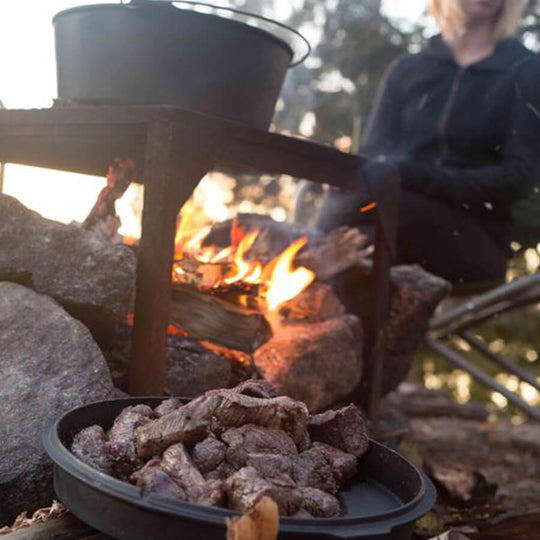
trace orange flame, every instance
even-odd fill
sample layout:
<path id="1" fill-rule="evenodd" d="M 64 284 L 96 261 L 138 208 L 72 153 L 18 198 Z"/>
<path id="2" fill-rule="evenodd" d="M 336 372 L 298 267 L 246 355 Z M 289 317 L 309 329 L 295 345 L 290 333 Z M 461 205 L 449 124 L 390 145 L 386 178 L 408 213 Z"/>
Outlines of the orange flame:
<path id="1" fill-rule="evenodd" d="M 244 257 L 245 255 L 253 245 L 258 235 L 258 231 L 253 231 L 244 236 L 239 242 L 236 250 L 233 256 L 234 272 L 231 276 L 226 277 L 224 281 L 227 284 L 231 284 L 242 280 L 247 281 L 246 277 L 252 275 L 254 270 L 253 263 L 246 261 Z M 260 262 L 255 264 L 260 266 Z M 256 283 L 256 281 L 251 281 L 252 283 Z"/>
<path id="2" fill-rule="evenodd" d="M 304 246 L 307 242 L 307 238 L 300 238 L 294 242 L 276 259 L 266 294 L 266 303 L 271 311 L 275 309 L 283 303 L 295 297 L 312 283 L 316 277 L 313 272 L 304 267 L 293 269 L 293 262 L 296 255 Z"/>
<path id="3" fill-rule="evenodd" d="M 244 283 L 257 286 L 258 305 L 264 305 L 270 312 L 297 295 L 310 285 L 316 277 L 314 273 L 304 267 L 294 268 L 294 258 L 307 242 L 305 237 L 294 242 L 272 261 L 264 266 L 260 261 L 247 259 L 247 255 L 255 243 L 259 234 L 257 229 L 246 234 L 236 220 L 232 222 L 230 245 L 224 249 L 213 245 L 203 247 L 203 241 L 208 232 L 208 228 L 201 225 L 200 211 L 188 203 L 184 206 L 175 239 L 175 257 L 178 262 L 173 268 L 173 280 L 185 283 L 194 283 L 202 290 L 208 290 L 225 285 Z M 191 268 L 195 269 L 197 276 L 194 280 Z"/>

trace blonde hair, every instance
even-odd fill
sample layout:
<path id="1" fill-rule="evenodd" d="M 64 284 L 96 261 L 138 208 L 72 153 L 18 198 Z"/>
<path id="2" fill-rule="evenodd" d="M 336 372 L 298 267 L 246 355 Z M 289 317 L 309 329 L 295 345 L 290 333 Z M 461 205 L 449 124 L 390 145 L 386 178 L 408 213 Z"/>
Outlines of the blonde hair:
<path id="1" fill-rule="evenodd" d="M 450 39 L 456 37 L 463 30 L 463 14 L 460 6 L 458 0 L 430 0 L 430 11 L 437 23 L 443 36 Z M 504 0 L 494 30 L 494 38 L 498 40 L 513 36 L 517 31 L 522 16 L 528 0 Z"/>

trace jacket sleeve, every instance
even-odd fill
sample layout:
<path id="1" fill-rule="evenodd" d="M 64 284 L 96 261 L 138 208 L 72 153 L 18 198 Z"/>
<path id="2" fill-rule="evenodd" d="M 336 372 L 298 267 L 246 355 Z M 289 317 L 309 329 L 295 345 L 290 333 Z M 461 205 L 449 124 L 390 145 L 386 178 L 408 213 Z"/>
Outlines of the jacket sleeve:
<path id="1" fill-rule="evenodd" d="M 457 205 L 481 203 L 510 204 L 528 196 L 533 187 L 540 158 L 540 61 L 536 56 L 523 61 L 516 69 L 515 96 L 501 160 L 497 165 L 477 168 L 457 168 L 427 164 L 411 159 L 406 159 L 398 163 L 404 188 L 422 193 Z"/>
<path id="2" fill-rule="evenodd" d="M 400 137 L 401 113 L 401 103 L 399 79 L 400 66 L 403 62 L 403 57 L 393 61 L 387 69 L 381 82 L 363 135 L 361 147 L 361 155 L 375 159 L 383 160 L 394 153 Z"/>

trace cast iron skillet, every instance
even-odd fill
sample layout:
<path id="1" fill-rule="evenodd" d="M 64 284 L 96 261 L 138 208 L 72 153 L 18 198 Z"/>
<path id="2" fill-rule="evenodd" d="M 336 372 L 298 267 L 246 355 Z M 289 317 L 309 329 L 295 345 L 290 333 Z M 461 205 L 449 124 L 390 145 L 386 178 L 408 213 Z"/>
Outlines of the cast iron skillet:
<path id="1" fill-rule="evenodd" d="M 79 460 L 68 450 L 75 434 L 84 428 L 97 423 L 107 430 L 125 406 L 143 403 L 155 408 L 164 398 L 126 398 L 93 403 L 74 409 L 48 424 L 43 436 L 44 447 L 54 463 L 54 486 L 59 499 L 79 518 L 95 528 L 119 540 L 171 540 L 186 539 L 225 540 L 225 517 L 236 515 L 235 511 L 182 502 L 154 496 L 142 497 L 139 488 L 99 472 Z M 344 517 L 327 519 L 303 519 L 281 518 L 279 540 L 314 539 L 378 539 L 405 540 L 409 538 L 414 522 L 430 510 L 435 502 L 435 489 L 429 480 L 416 468 L 397 453 L 371 440 L 370 448 L 361 461 L 359 474 L 351 486 L 339 495 L 346 512 Z"/>

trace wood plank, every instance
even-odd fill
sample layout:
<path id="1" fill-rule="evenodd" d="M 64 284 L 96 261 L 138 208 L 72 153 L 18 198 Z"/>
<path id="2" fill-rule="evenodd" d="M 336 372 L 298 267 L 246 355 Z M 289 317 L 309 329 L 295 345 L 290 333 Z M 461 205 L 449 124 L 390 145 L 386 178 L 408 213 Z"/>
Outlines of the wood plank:
<path id="1" fill-rule="evenodd" d="M 272 333 L 268 323 L 263 315 L 236 306 L 204 292 L 200 292 L 192 287 L 175 284 L 172 289 L 171 320 L 175 325 L 188 332 L 190 336 L 196 339 L 208 340 L 221 346 L 251 354 L 261 345 L 271 337 Z"/>
<path id="2" fill-rule="evenodd" d="M 35 524 L 27 528 L 24 528 L 2 536 L 2 540 L 108 540 L 110 537 L 96 531 L 69 513 L 57 518 L 48 521 Z"/>

